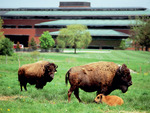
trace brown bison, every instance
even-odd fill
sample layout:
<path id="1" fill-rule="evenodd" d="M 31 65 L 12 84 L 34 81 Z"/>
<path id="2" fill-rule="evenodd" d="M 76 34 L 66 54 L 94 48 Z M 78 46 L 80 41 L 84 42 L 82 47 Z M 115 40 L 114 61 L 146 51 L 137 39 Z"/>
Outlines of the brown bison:
<path id="1" fill-rule="evenodd" d="M 116 89 L 120 89 L 124 93 L 127 91 L 129 86 L 132 85 L 130 71 L 124 63 L 122 66 L 118 66 L 118 65 L 112 62 L 95 62 L 97 63 L 92 63 L 85 65 L 73 67 L 66 73 L 66 85 L 69 79 L 69 81 L 71 86 L 69 90 L 68 91 L 68 100 L 70 103 L 72 91 L 73 92 L 74 90 L 74 94 L 79 101 L 80 103 L 81 101 L 81 99 L 79 97 L 79 88 L 87 92 L 92 92 L 97 91 L 97 95 L 100 94 L 108 95 L 109 94 L 114 90 Z"/>
<path id="2" fill-rule="evenodd" d="M 24 86 L 24 88 L 27 92 L 26 84 L 27 86 L 27 82 L 28 83 L 32 85 L 36 84 L 36 88 L 38 89 L 42 89 L 46 84 L 48 82 L 52 81 L 54 77 L 54 74 L 57 70 L 56 69 L 58 66 L 53 63 L 51 63 L 47 61 L 41 61 L 34 63 L 30 64 L 26 64 L 19 68 L 18 73 L 18 79 L 20 83 L 21 90 L 22 92 L 22 86 Z"/>
<path id="3" fill-rule="evenodd" d="M 124 103 L 123 99 L 117 96 L 111 95 L 113 96 L 108 96 L 110 95 L 106 96 L 102 94 L 99 94 L 95 99 L 94 101 L 97 103 L 103 103 L 103 102 L 110 106 L 122 105 Z"/>

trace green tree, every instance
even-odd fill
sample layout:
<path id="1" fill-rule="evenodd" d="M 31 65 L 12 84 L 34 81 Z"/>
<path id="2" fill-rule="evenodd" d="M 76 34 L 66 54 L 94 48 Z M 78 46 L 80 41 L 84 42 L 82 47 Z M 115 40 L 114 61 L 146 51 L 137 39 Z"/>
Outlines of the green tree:
<path id="1" fill-rule="evenodd" d="M 126 50 L 125 41 L 123 38 L 120 44 L 119 48 L 124 50 L 125 48 Z"/>
<path id="2" fill-rule="evenodd" d="M 4 38 L 5 38 L 4 33 L 2 30 L 3 21 L 0 16 L 0 40 Z"/>
<path id="3" fill-rule="evenodd" d="M 11 40 L 7 38 L 5 38 L 4 33 L 2 30 L 3 21 L 0 16 L 0 55 L 7 55 L 11 56 L 13 53 L 13 42 L 9 41 Z"/>
<path id="4" fill-rule="evenodd" d="M 139 43 L 143 48 L 145 45 L 145 50 L 148 51 L 148 49 L 150 46 L 150 19 L 145 23 L 147 24 L 145 24 L 140 28 L 138 36 L 139 36 Z"/>
<path id="5" fill-rule="evenodd" d="M 50 36 L 49 31 L 47 31 L 43 32 L 43 33 L 39 39 L 40 40 L 40 44 L 41 48 L 46 49 L 48 49 L 54 46 L 55 44 L 55 42 L 51 35 Z"/>
<path id="6" fill-rule="evenodd" d="M 124 50 L 125 49 L 129 47 L 131 47 L 132 42 L 133 41 L 129 38 L 125 39 L 122 39 L 121 43 L 120 44 L 119 48 Z"/>
<path id="7" fill-rule="evenodd" d="M 79 48 L 87 47 L 91 41 L 92 39 L 90 34 L 87 30 L 87 27 L 83 25 L 76 24 L 74 25 L 68 25 L 67 28 L 65 28 L 61 29 L 57 38 L 57 43 L 59 47 L 63 47 L 68 46 L 74 47 L 74 53 L 76 53 L 76 49 Z"/>
<path id="8" fill-rule="evenodd" d="M 20 42 L 18 40 L 16 48 L 17 49 L 21 50 L 20 49 Z"/>
<path id="9" fill-rule="evenodd" d="M 149 31 L 150 27 L 150 18 L 148 17 L 143 16 L 142 18 L 138 17 L 137 16 L 137 21 L 136 25 L 132 27 L 131 31 L 131 35 L 130 38 L 133 39 L 135 46 L 135 48 L 139 48 L 139 46 L 142 46 L 142 49 L 144 46 L 147 52 L 148 50 L 148 49 L 150 46 L 150 29 Z"/>
<path id="10" fill-rule="evenodd" d="M 13 53 L 13 42 L 9 40 L 11 39 L 6 38 L 4 38 L 0 40 L 0 55 L 7 55 L 11 56 Z"/>
<path id="11" fill-rule="evenodd" d="M 37 48 L 37 45 L 35 40 L 33 36 L 29 42 L 29 47 L 34 50 L 38 49 Z"/>

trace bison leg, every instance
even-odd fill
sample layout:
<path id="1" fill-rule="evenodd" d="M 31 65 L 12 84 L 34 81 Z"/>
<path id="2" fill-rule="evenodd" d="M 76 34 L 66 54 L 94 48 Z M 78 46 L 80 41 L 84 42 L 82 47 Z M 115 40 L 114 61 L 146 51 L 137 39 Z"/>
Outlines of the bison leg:
<path id="1" fill-rule="evenodd" d="M 68 102 L 72 101 L 71 100 L 71 95 L 72 93 L 76 88 L 73 86 L 72 85 L 68 91 Z"/>
<path id="2" fill-rule="evenodd" d="M 38 89 L 43 89 L 44 86 L 41 84 L 36 84 L 35 88 L 36 87 Z"/>
<path id="3" fill-rule="evenodd" d="M 37 80 L 36 82 L 36 86 L 34 86 L 38 89 L 43 89 L 43 88 L 46 84 L 46 82 L 42 80 Z"/>
<path id="4" fill-rule="evenodd" d="M 112 90 L 110 89 L 107 88 L 109 87 L 103 87 L 103 89 L 97 91 L 97 95 L 101 94 L 108 95 L 110 94 Z M 99 89 L 100 89 L 100 88 L 99 87 Z"/>
<path id="5" fill-rule="evenodd" d="M 22 84 L 20 84 L 21 92 L 22 90 Z"/>
<path id="6" fill-rule="evenodd" d="M 79 96 L 79 88 L 76 88 L 74 91 L 74 95 L 75 95 L 79 102 L 81 102 L 81 100 Z"/>
<path id="7" fill-rule="evenodd" d="M 102 93 L 101 91 L 97 91 L 96 95 L 98 96 L 98 95 Z"/>
<path id="8" fill-rule="evenodd" d="M 28 84 L 25 82 L 20 82 L 20 87 L 22 92 L 22 86 L 24 86 L 24 89 L 27 91 L 26 85 Z"/>
<path id="9" fill-rule="evenodd" d="M 26 85 L 28 84 L 26 83 L 25 82 L 24 87 L 25 91 L 27 91 Z"/>

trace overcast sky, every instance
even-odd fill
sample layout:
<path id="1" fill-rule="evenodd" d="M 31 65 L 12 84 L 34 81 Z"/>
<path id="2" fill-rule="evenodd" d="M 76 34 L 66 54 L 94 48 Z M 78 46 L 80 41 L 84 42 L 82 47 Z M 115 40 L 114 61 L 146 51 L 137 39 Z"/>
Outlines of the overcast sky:
<path id="1" fill-rule="evenodd" d="M 97 7 L 101 8 L 106 7 L 142 7 L 149 8 L 150 10 L 150 0 L 0 0 L 0 8 L 12 8 L 29 7 L 47 7 L 45 8 L 54 7 L 59 7 L 59 2 L 62 1 L 82 1 L 91 2 L 91 7 Z"/>

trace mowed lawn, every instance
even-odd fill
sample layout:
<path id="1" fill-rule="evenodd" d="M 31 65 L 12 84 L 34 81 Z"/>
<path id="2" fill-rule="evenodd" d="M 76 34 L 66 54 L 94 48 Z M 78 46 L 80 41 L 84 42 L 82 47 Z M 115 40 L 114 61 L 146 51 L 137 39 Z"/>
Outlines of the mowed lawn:
<path id="1" fill-rule="evenodd" d="M 13 113 L 68 113 L 95 113 L 108 112 L 112 113 L 121 112 L 125 113 L 128 112 L 150 112 L 150 56 L 150 52 L 136 51 L 111 50 L 106 51 L 100 50 L 95 50 L 91 51 L 84 50 L 84 53 L 80 50 L 77 51 L 77 54 L 74 54 L 72 49 L 72 51 L 68 51 L 64 53 L 40 53 L 40 56 L 37 57 L 30 53 L 16 53 L 12 56 L 0 56 L 0 113 L 4 113 L 8 112 Z M 120 97 L 124 100 L 124 104 L 121 106 L 111 107 L 105 104 L 97 104 L 93 102 L 94 98 L 96 97 L 96 92 L 89 93 L 81 90 L 79 91 L 79 95 L 83 102 L 84 103 L 79 103 L 77 99 L 75 98 L 74 94 L 72 94 L 70 103 L 68 103 L 67 98 L 67 93 L 70 86 L 66 86 L 65 81 L 65 75 L 68 70 L 72 67 L 94 62 L 98 62 L 99 61 L 105 61 L 114 62 L 120 65 L 125 64 L 136 73 L 131 73 L 132 77 L 133 84 L 126 93 L 122 93 L 120 90 L 116 90 L 111 93 L 111 95 L 116 95 Z M 37 90 L 34 85 L 27 85 L 28 91 L 20 91 L 20 85 L 19 87 L 18 77 L 17 73 L 19 65 L 17 60 L 20 59 L 20 65 L 31 63 L 41 60 L 45 60 L 51 62 L 53 62 L 58 65 L 57 73 L 56 73 L 53 82 L 47 83 L 45 87 L 41 90 Z"/>

